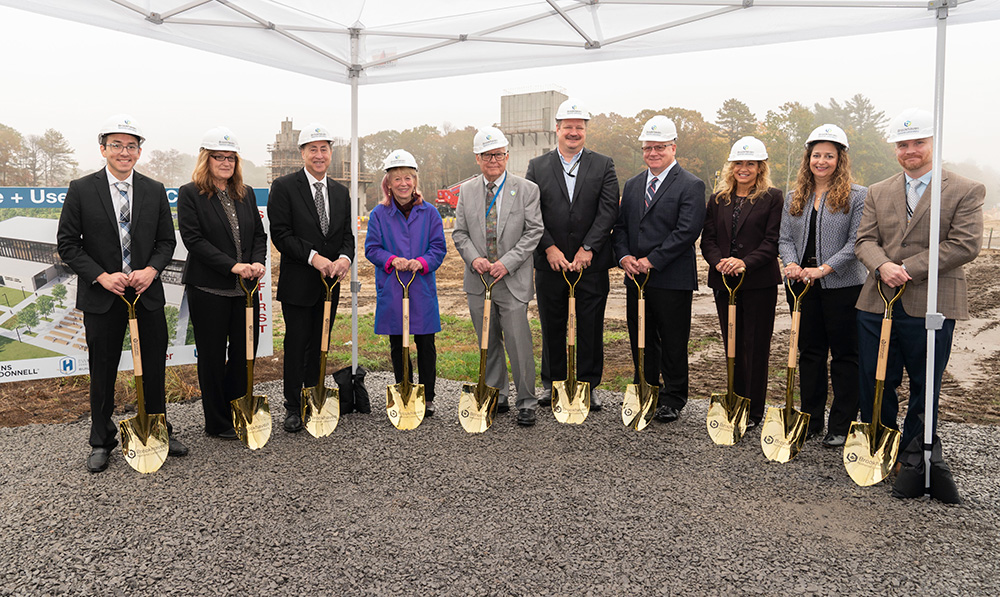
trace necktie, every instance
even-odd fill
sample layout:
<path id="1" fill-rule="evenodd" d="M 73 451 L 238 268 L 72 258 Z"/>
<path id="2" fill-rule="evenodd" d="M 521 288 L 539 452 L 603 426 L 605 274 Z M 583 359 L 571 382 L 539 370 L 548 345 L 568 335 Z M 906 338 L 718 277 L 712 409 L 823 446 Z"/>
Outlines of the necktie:
<path id="1" fill-rule="evenodd" d="M 497 210 L 493 204 L 492 205 L 496 186 L 492 181 L 487 186 L 486 207 L 487 211 L 486 216 L 486 231 L 487 253 L 489 261 L 494 262 L 498 259 L 497 238 Z"/>
<path id="2" fill-rule="evenodd" d="M 115 182 L 114 185 L 117 189 L 120 196 L 121 206 L 119 216 L 120 236 L 120 240 L 122 248 L 122 272 L 128 274 L 132 272 L 131 263 L 131 252 L 130 248 L 131 240 L 130 228 L 131 212 L 128 193 L 129 183 L 125 182 Z"/>
<path id="3" fill-rule="evenodd" d="M 651 181 L 646 191 L 645 198 L 645 207 L 647 210 L 653 201 L 655 195 L 658 182 L 658 178 L 654 177 Z"/>
<path id="4" fill-rule="evenodd" d="M 913 179 L 908 182 L 906 198 L 907 206 L 907 223 L 912 217 L 920 198 L 916 190 L 920 182 L 918 179 Z"/>
<path id="5" fill-rule="evenodd" d="M 329 217 L 326 211 L 323 190 L 324 182 L 316 182 L 314 184 L 315 190 L 314 201 L 318 214 L 322 232 L 326 235 L 329 229 Z"/>

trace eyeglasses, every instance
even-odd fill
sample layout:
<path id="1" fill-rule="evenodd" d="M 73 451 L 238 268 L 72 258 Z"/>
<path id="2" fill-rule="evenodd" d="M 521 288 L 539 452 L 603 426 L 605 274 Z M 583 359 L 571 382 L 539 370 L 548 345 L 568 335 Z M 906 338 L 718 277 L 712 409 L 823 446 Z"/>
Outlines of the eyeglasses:
<path id="1" fill-rule="evenodd" d="M 127 153 L 132 154 L 136 154 L 139 150 L 139 146 L 136 144 L 121 145 L 123 144 L 116 142 L 110 142 L 104 146 L 112 151 L 112 152 L 117 153 L 121 152 L 124 149 Z"/>
<path id="2" fill-rule="evenodd" d="M 641 148 L 643 154 L 649 154 L 650 152 L 661 153 L 665 151 L 667 147 L 673 146 L 675 144 L 657 144 L 659 145 L 647 146 Z"/>
<path id="3" fill-rule="evenodd" d="M 238 156 L 232 155 L 211 154 L 210 157 L 218 162 L 224 162 L 229 161 L 227 162 L 235 163 Z"/>
<path id="4" fill-rule="evenodd" d="M 500 162 L 507 157 L 507 152 L 502 152 L 500 153 L 486 153 L 480 154 L 480 156 L 484 162 L 489 162 L 493 161 Z"/>

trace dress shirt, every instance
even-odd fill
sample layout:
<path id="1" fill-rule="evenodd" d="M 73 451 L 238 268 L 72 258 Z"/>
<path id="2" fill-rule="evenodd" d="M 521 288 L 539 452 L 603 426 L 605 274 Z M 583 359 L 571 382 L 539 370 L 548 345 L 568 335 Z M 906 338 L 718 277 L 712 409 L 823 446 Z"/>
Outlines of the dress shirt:
<path id="1" fill-rule="evenodd" d="M 909 187 L 910 182 L 914 179 L 919 181 L 915 190 L 918 197 L 922 198 L 924 192 L 931 183 L 932 179 L 933 170 L 932 170 L 919 177 L 915 178 L 911 177 L 908 173 L 904 172 L 904 176 L 906 187 Z"/>
<path id="2" fill-rule="evenodd" d="M 661 173 L 657 175 L 653 175 L 651 171 L 647 167 L 647 173 L 646 188 L 647 190 L 651 182 L 654 178 L 658 179 L 656 188 L 658 193 L 660 189 L 660 186 L 665 179 L 670 170 L 677 164 L 677 160 L 675 159 Z"/>
<path id="3" fill-rule="evenodd" d="M 321 190 L 323 196 L 323 205 L 328 221 L 330 221 L 328 188 L 326 176 L 321 180 L 314 177 L 307 168 L 302 168 L 309 184 L 310 193 L 310 197 L 314 199 L 316 190 L 315 183 L 322 183 Z M 313 259 L 318 252 L 311 249 L 308 259 L 308 262 L 311 266 Z M 354 261 L 352 256 L 342 254 L 340 257 L 346 259 L 350 262 Z"/>
<path id="4" fill-rule="evenodd" d="M 495 203 L 493 207 L 497 212 L 497 218 L 498 226 L 500 221 L 499 216 L 503 200 L 502 194 L 504 191 L 503 187 L 506 180 L 507 174 L 506 169 L 503 174 L 494 181 L 492 181 L 496 186 L 493 192 L 497 192 Z M 484 196 L 488 198 L 489 192 L 489 187 L 490 181 L 487 181 L 484 175 Z M 488 209 L 489 205 L 489 201 L 487 201 L 486 206 Z"/>
<path id="5" fill-rule="evenodd" d="M 569 198 L 571 203 L 573 198 L 575 188 L 576 176 L 580 166 L 573 166 L 578 164 L 582 157 L 582 147 L 568 162 L 558 150 L 557 151 L 562 167 Z M 573 173 L 572 177 L 569 172 Z"/>

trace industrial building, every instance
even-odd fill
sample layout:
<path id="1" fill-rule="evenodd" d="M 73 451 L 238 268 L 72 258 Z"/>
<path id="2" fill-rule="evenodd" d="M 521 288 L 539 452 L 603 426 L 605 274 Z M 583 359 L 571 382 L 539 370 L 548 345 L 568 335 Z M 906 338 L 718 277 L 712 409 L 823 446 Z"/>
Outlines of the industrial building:
<path id="1" fill-rule="evenodd" d="M 530 160 L 555 148 L 557 143 L 555 116 L 558 106 L 569 97 L 560 91 L 550 89 L 542 91 L 507 95 L 501 96 L 501 119 L 499 127 L 505 134 L 509 141 L 510 156 L 507 167 L 508 171 L 520 176 L 525 174 Z"/>

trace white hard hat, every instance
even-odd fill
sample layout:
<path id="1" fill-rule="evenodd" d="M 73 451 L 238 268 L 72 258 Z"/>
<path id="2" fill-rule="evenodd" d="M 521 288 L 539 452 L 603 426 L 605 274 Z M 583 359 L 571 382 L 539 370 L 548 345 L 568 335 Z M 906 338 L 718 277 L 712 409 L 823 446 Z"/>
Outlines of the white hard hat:
<path id="1" fill-rule="evenodd" d="M 417 171 L 417 164 L 413 155 L 406 151 L 401 149 L 398 149 L 391 152 L 385 159 L 383 165 L 384 170 L 387 171 L 393 168 L 402 167 L 412 168 Z"/>
<path id="2" fill-rule="evenodd" d="M 485 127 L 478 130 L 473 141 L 473 152 L 477 155 L 493 149 L 503 148 L 508 146 L 508 141 L 503 132 L 499 129 L 495 127 Z"/>
<path id="3" fill-rule="evenodd" d="M 673 141 L 677 139 L 677 130 L 675 124 L 668 117 L 661 115 L 655 115 L 646 122 L 638 139 L 640 141 Z"/>
<path id="4" fill-rule="evenodd" d="M 804 144 L 808 148 L 811 143 L 819 141 L 826 141 L 836 143 L 848 149 L 849 145 L 846 133 L 839 126 L 832 124 L 823 124 L 812 131 Z"/>
<path id="5" fill-rule="evenodd" d="M 200 148 L 212 151 L 230 151 L 239 153 L 239 143 L 233 134 L 227 127 L 213 127 L 204 133 Z"/>
<path id="6" fill-rule="evenodd" d="M 107 119 L 103 124 L 100 130 L 98 137 L 99 143 L 103 143 L 106 135 L 118 133 L 127 134 L 137 137 L 140 145 L 144 142 L 145 138 L 142 135 L 141 130 L 132 118 L 126 114 L 117 114 Z"/>
<path id="7" fill-rule="evenodd" d="M 763 142 L 752 136 L 746 136 L 738 140 L 732 147 L 728 161 L 734 161 L 751 160 L 762 161 L 768 159 L 767 151 Z"/>
<path id="8" fill-rule="evenodd" d="M 575 99 L 570 98 L 560 104 L 556 112 L 555 120 L 572 119 L 590 120 L 591 116 L 588 110 L 582 103 Z"/>
<path id="9" fill-rule="evenodd" d="M 332 142 L 334 138 L 325 126 L 319 123 L 313 123 L 309 124 L 301 130 L 298 141 L 298 146 L 301 147 L 311 142 L 318 141 L 325 141 Z"/>
<path id="10" fill-rule="evenodd" d="M 933 137 L 934 131 L 934 122 L 933 115 L 927 111 L 915 108 L 911 108 L 904 111 L 889 121 L 887 142 L 892 143 L 901 141 Z"/>

